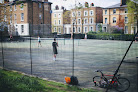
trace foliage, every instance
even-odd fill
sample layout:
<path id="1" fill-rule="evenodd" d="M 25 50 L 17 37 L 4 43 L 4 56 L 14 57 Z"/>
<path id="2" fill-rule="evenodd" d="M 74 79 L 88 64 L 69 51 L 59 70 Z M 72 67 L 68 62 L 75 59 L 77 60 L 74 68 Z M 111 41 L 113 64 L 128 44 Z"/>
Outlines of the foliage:
<path id="1" fill-rule="evenodd" d="M 0 69 L 0 88 L 1 92 L 98 92 L 98 91 L 91 89 L 78 88 L 77 86 L 71 86 L 60 83 L 53 82 L 51 81 L 43 80 L 39 78 L 34 77 L 30 77 L 16 72 L 7 71 L 3 70 Z"/>
<path id="2" fill-rule="evenodd" d="M 128 19 L 130 24 L 136 22 L 137 19 L 138 21 L 138 3 L 134 3 L 137 1 L 138 0 L 135 0 L 131 1 L 133 0 L 127 0 L 127 7 L 129 15 L 128 13 Z M 136 1 L 134 2 L 132 1 L 134 1 Z"/>
<path id="3" fill-rule="evenodd" d="M 121 40 L 128 41 L 132 41 L 134 37 L 134 34 L 117 34 L 103 33 L 99 33 L 95 34 L 88 34 L 88 39 L 96 39 L 109 40 Z"/>
<path id="4" fill-rule="evenodd" d="M 110 28 L 110 33 L 117 34 L 115 33 L 119 34 L 123 34 L 124 32 L 123 27 L 115 26 L 114 26 Z"/>

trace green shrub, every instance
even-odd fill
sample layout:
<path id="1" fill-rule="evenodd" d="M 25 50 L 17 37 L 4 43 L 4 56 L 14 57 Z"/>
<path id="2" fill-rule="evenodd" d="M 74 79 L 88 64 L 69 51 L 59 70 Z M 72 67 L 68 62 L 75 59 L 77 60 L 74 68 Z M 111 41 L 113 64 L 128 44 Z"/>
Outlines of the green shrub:
<path id="1" fill-rule="evenodd" d="M 88 37 L 88 39 L 96 39 L 109 40 L 120 40 L 129 41 L 133 40 L 134 36 L 133 34 L 113 34 L 105 33 L 91 34 L 89 32 Z"/>

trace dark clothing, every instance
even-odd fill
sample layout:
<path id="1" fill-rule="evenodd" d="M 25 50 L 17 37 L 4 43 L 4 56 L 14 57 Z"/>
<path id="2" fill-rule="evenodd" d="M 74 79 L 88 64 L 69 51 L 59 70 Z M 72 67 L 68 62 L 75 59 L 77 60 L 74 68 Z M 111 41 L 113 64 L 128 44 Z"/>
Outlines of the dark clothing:
<path id="1" fill-rule="evenodd" d="M 53 42 L 52 44 L 53 48 L 53 52 L 54 54 L 58 54 L 57 50 L 57 46 L 58 46 L 57 42 Z"/>

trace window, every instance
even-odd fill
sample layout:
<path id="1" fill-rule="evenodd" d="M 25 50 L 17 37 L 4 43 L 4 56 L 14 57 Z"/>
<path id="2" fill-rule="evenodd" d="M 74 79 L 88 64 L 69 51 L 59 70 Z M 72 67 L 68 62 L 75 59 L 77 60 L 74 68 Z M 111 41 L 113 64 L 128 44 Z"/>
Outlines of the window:
<path id="1" fill-rule="evenodd" d="M 42 19 L 42 14 L 39 14 L 39 19 Z"/>
<path id="2" fill-rule="evenodd" d="M 10 15 L 10 23 L 12 23 L 12 15 Z"/>
<path id="3" fill-rule="evenodd" d="M 78 27 L 78 33 L 82 32 L 81 31 L 81 27 Z"/>
<path id="4" fill-rule="evenodd" d="M 87 24 L 88 23 L 88 19 L 86 17 L 84 20 L 84 24 Z"/>
<path id="5" fill-rule="evenodd" d="M 113 14 L 117 13 L 116 12 L 116 9 L 113 9 Z"/>
<path id="6" fill-rule="evenodd" d="M 16 5 L 14 5 L 14 9 L 16 12 L 17 8 L 16 10 Z"/>
<path id="7" fill-rule="evenodd" d="M 105 10 L 105 16 L 107 14 L 107 10 Z"/>
<path id="8" fill-rule="evenodd" d="M 61 28 L 59 27 L 58 29 L 58 33 L 61 33 Z"/>
<path id="9" fill-rule="evenodd" d="M 128 26 L 125 26 L 125 28 L 124 33 L 127 34 L 128 34 Z"/>
<path id="10" fill-rule="evenodd" d="M 54 32 L 57 32 L 56 27 L 54 27 Z"/>
<path id="11" fill-rule="evenodd" d="M 21 9 L 22 10 L 23 10 L 24 4 L 22 3 L 20 7 Z"/>
<path id="12" fill-rule="evenodd" d="M 73 27 L 73 31 L 75 34 L 76 28 L 76 27 Z"/>
<path id="13" fill-rule="evenodd" d="M 14 18 L 14 22 L 17 23 L 17 22 L 16 19 L 17 21 L 16 15 L 15 13 Z"/>
<path id="14" fill-rule="evenodd" d="M 61 18 L 61 14 L 59 12 L 58 17 L 59 18 Z"/>
<path id="15" fill-rule="evenodd" d="M 56 25 L 56 20 L 54 20 L 54 24 Z"/>
<path id="16" fill-rule="evenodd" d="M 24 21 L 24 13 L 21 13 L 21 21 Z"/>
<path id="17" fill-rule="evenodd" d="M 94 15 L 93 14 L 93 10 L 90 10 L 89 13 L 90 16 Z"/>
<path id="18" fill-rule="evenodd" d="M 84 11 L 84 16 L 88 16 L 88 11 Z"/>
<path id="19" fill-rule="evenodd" d="M 72 12 L 72 17 L 75 17 L 75 12 Z"/>
<path id="20" fill-rule="evenodd" d="M 56 18 L 56 14 L 54 14 L 55 19 Z"/>
<path id="21" fill-rule="evenodd" d="M 39 3 L 39 8 L 41 8 L 41 3 Z"/>
<path id="22" fill-rule="evenodd" d="M 61 24 L 61 20 L 59 18 L 58 22 L 59 26 Z"/>
<path id="23" fill-rule="evenodd" d="M 24 25 L 21 25 L 21 33 L 25 32 L 24 31 Z"/>
<path id="24" fill-rule="evenodd" d="M 12 11 L 12 5 L 10 5 L 10 11 Z"/>
<path id="25" fill-rule="evenodd" d="M 113 23 L 116 23 L 116 17 L 113 17 Z"/>
<path id="26" fill-rule="evenodd" d="M 93 31 L 93 27 L 91 26 L 89 30 L 92 31 Z"/>
<path id="27" fill-rule="evenodd" d="M 125 9 L 125 13 L 128 13 L 128 9 L 126 7 Z"/>
<path id="28" fill-rule="evenodd" d="M 125 17 L 125 23 L 128 23 L 128 17 Z"/>
<path id="29" fill-rule="evenodd" d="M 4 15 L 4 21 L 6 21 L 6 15 Z"/>
<path id="30" fill-rule="evenodd" d="M 72 23 L 76 24 L 76 23 L 75 19 L 72 19 Z"/>
<path id="31" fill-rule="evenodd" d="M 78 24 L 81 24 L 81 19 L 79 18 L 78 20 Z"/>
<path id="32" fill-rule="evenodd" d="M 93 18 L 89 18 L 89 23 L 92 24 L 93 22 Z"/>
<path id="33" fill-rule="evenodd" d="M 87 33 L 88 29 L 88 27 L 84 27 L 84 32 Z"/>
<path id="34" fill-rule="evenodd" d="M 105 18 L 105 23 L 107 23 L 107 18 Z"/>
<path id="35" fill-rule="evenodd" d="M 78 17 L 82 16 L 81 15 L 81 12 L 79 10 L 78 12 Z"/>

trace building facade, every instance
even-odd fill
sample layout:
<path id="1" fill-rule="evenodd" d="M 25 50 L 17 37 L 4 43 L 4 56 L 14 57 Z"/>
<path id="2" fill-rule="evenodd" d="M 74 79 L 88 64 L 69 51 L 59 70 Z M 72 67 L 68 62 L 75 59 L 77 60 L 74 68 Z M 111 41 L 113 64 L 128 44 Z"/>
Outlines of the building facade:
<path id="1" fill-rule="evenodd" d="M 52 21 L 51 19 L 52 23 L 52 33 L 56 33 L 60 35 L 61 34 L 69 34 L 70 32 L 71 27 L 70 22 L 70 11 L 69 10 L 65 10 L 63 6 L 61 9 L 57 8 L 54 10 L 52 10 Z"/>
<path id="2" fill-rule="evenodd" d="M 103 32 L 109 32 L 111 27 L 115 26 L 120 28 L 124 30 L 124 34 L 135 34 L 137 29 L 136 23 L 134 23 L 130 24 L 128 20 L 128 11 L 126 3 L 126 0 L 120 0 L 122 1 L 118 4 L 113 5 L 105 8 L 103 8 Z"/>
<path id="3" fill-rule="evenodd" d="M 87 7 L 79 9 L 72 9 L 71 12 L 71 30 L 73 30 L 73 22 L 74 24 L 74 33 L 78 34 L 80 33 L 84 33 L 82 34 L 87 33 L 89 33 L 87 32 L 91 31 L 95 32 L 98 31 L 97 26 L 102 23 L 103 19 L 102 21 L 102 12 L 103 12 L 101 7 L 97 7 L 91 6 L 89 7 L 87 9 Z"/>
<path id="4" fill-rule="evenodd" d="M 11 0 L 11 1 L 7 3 L 9 8 L 10 13 L 11 11 L 10 15 L 5 17 L 7 20 L 8 18 L 9 23 L 9 27 L 8 29 L 10 34 L 20 36 L 38 35 L 45 35 L 51 32 L 51 14 L 50 12 L 51 8 L 51 4 L 53 4 L 47 1 L 49 0 L 36 0 L 32 1 L 26 0 Z"/>

